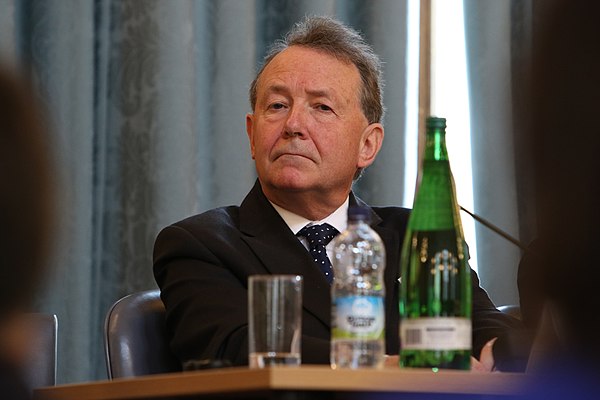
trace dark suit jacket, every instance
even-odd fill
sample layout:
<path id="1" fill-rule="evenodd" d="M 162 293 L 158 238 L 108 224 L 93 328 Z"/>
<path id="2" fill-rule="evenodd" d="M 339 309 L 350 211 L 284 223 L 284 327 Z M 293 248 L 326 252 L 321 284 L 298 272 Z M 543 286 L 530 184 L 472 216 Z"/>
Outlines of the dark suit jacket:
<path id="1" fill-rule="evenodd" d="M 154 251 L 154 273 L 167 311 L 166 318 L 172 349 L 182 362 L 192 359 L 227 359 L 236 364 L 248 363 L 247 324 L 247 278 L 255 274 L 299 274 L 304 276 L 302 358 L 303 363 L 329 363 L 330 333 L 330 287 L 308 252 L 267 200 L 258 181 L 240 206 L 218 208 L 186 219 L 164 229 L 157 238 Z M 372 210 L 372 226 L 381 237 L 385 245 L 387 258 L 385 273 L 386 297 L 386 354 L 398 354 L 399 348 L 398 282 L 400 250 L 410 210 L 396 207 L 374 208 Z M 484 343 L 508 329 L 515 321 L 497 311 L 484 290 L 480 288 L 477 276 L 473 271 L 473 353 L 478 355 Z M 365 204 L 351 195 L 350 204 Z"/>

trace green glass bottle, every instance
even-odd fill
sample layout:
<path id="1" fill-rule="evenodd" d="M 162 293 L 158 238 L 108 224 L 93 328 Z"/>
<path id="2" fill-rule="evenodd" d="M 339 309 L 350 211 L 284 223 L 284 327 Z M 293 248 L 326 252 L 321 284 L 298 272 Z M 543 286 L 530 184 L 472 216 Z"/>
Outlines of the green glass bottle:
<path id="1" fill-rule="evenodd" d="M 402 249 L 401 265 L 400 318 L 400 366 L 426 368 L 470 369 L 471 341 L 471 315 L 472 301 L 470 268 L 467 261 L 468 253 L 463 233 L 453 178 L 450 168 L 445 139 L 446 119 L 429 116 L 427 120 L 426 143 L 421 182 L 417 191 Z"/>

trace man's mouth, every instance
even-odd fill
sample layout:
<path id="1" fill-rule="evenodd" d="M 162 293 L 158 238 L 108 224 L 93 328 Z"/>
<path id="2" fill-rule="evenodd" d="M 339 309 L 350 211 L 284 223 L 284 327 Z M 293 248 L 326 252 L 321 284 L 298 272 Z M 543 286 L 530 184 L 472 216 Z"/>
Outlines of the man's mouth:
<path id="1" fill-rule="evenodd" d="M 301 153 L 295 152 L 283 152 L 276 154 L 275 159 L 276 160 L 285 156 L 292 157 L 296 157 L 305 158 L 311 160 L 311 158 Z"/>

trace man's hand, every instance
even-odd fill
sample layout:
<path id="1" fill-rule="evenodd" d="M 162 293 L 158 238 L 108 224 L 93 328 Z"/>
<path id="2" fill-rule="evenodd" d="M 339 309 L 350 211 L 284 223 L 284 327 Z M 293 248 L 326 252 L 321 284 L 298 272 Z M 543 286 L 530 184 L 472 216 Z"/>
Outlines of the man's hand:
<path id="1" fill-rule="evenodd" d="M 471 371 L 476 372 L 491 372 L 495 371 L 494 367 L 493 346 L 497 338 L 493 338 L 485 344 L 481 351 L 479 360 L 478 360 L 471 356 Z"/>
<path id="2" fill-rule="evenodd" d="M 397 355 L 385 355 L 384 360 L 384 368 L 398 368 L 399 366 L 399 356 Z"/>

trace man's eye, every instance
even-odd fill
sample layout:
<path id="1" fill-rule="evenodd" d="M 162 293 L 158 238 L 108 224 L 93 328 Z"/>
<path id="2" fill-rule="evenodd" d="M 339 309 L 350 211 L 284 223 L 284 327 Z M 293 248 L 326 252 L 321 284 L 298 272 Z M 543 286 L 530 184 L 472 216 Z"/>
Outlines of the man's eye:
<path id="1" fill-rule="evenodd" d="M 333 111 L 332 108 L 324 104 L 320 104 L 316 107 L 321 111 Z"/>
<path id="2" fill-rule="evenodd" d="M 285 108 L 285 105 L 282 103 L 274 103 L 269 106 L 270 109 L 279 110 Z"/>

